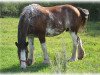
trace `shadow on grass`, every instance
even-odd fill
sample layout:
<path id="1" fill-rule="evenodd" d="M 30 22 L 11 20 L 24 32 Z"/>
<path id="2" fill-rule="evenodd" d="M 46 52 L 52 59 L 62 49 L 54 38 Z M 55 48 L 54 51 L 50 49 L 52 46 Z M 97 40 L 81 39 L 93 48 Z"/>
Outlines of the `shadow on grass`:
<path id="1" fill-rule="evenodd" d="M 25 73 L 29 72 L 29 73 L 33 72 L 37 72 L 46 68 L 50 66 L 49 65 L 41 63 L 36 63 L 33 65 L 26 68 L 28 69 L 23 69 L 25 70 L 21 69 L 18 65 L 15 65 L 11 67 L 3 69 L 0 70 L 0 73 L 18 73 L 25 72 L 23 73 L 27 72 Z"/>

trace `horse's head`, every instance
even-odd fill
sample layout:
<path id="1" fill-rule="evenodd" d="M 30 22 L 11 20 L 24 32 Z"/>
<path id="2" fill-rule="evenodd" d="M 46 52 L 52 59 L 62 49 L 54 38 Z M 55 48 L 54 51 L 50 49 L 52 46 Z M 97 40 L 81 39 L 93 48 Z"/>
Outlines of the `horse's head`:
<path id="1" fill-rule="evenodd" d="M 15 42 L 16 45 L 18 49 L 18 55 L 20 63 L 20 67 L 23 69 L 25 69 L 27 64 L 28 52 L 28 47 L 27 49 L 28 43 L 29 42 L 19 43 Z"/>

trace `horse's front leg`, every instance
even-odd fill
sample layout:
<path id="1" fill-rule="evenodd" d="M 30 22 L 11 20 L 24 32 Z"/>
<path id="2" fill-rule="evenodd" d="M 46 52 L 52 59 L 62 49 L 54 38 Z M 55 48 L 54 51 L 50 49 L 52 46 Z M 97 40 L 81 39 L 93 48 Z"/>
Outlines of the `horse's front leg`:
<path id="1" fill-rule="evenodd" d="M 85 53 L 82 45 L 82 41 L 79 37 L 78 39 L 78 59 L 81 60 L 84 56 Z"/>
<path id="2" fill-rule="evenodd" d="M 29 48 L 29 55 L 27 63 L 28 66 L 30 66 L 34 60 L 33 56 L 34 52 L 34 43 L 33 45 L 34 37 L 32 36 L 28 36 Z"/>
<path id="3" fill-rule="evenodd" d="M 44 57 L 44 59 L 43 63 L 45 64 L 49 64 L 50 62 L 49 57 L 47 51 L 46 43 L 45 42 L 45 37 L 41 36 L 39 38 L 41 45 Z"/>
<path id="4" fill-rule="evenodd" d="M 78 42 L 78 37 L 76 33 L 74 32 L 70 32 L 73 42 L 73 45 L 72 56 L 69 61 L 75 61 L 77 58 L 77 54 Z"/>

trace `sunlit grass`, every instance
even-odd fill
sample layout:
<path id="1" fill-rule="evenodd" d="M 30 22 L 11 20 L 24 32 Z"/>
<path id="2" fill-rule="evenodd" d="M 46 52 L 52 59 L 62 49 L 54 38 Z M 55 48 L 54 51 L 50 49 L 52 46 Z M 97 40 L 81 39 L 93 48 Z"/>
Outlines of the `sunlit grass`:
<path id="1" fill-rule="evenodd" d="M 46 65 L 42 64 L 43 59 L 43 55 L 40 44 L 38 38 L 35 38 L 35 43 L 34 41 L 35 49 L 35 54 L 34 56 L 35 60 L 35 64 L 29 67 L 25 70 L 24 71 L 19 68 L 19 63 L 17 55 L 17 49 L 14 43 L 17 41 L 17 32 L 18 18 L 0 18 L 0 72 L 5 72 L 5 73 L 9 72 L 14 73 L 24 72 L 33 73 L 42 73 L 40 72 L 46 73 L 50 73 L 55 72 L 54 70 L 57 68 L 59 70 L 57 65 L 53 64 L 49 65 Z M 79 35 L 83 41 L 83 43 L 85 51 L 85 58 L 84 56 L 83 60 L 72 62 L 67 62 L 66 65 L 66 71 L 63 72 L 69 73 L 100 73 L 100 58 L 99 60 L 100 54 L 100 22 L 88 22 L 87 24 L 84 32 L 80 32 Z M 71 56 L 72 45 L 72 41 L 69 33 L 68 32 L 64 32 L 63 34 L 53 37 L 46 37 L 46 41 L 48 50 L 49 58 L 50 56 L 50 61 L 53 63 L 55 63 L 55 56 L 56 57 L 62 58 L 62 54 L 61 54 L 64 49 L 66 49 L 66 60 L 68 60 Z M 63 64 L 60 64 L 60 68 L 62 65 Z M 62 62 L 60 61 L 56 61 L 57 62 Z M 58 56 L 60 53 L 60 57 Z M 59 60 L 61 60 L 60 58 Z M 55 71 L 57 72 L 57 70 Z M 64 71 L 60 71 L 62 72 Z"/>

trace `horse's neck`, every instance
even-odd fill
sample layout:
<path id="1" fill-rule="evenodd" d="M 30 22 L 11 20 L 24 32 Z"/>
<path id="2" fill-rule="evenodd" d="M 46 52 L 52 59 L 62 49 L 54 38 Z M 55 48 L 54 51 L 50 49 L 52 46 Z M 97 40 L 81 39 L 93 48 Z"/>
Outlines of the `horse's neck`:
<path id="1" fill-rule="evenodd" d="M 19 44 L 21 42 L 23 42 L 21 43 L 26 42 L 26 37 L 25 33 L 23 33 L 19 28 L 18 31 L 18 40 Z"/>

